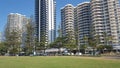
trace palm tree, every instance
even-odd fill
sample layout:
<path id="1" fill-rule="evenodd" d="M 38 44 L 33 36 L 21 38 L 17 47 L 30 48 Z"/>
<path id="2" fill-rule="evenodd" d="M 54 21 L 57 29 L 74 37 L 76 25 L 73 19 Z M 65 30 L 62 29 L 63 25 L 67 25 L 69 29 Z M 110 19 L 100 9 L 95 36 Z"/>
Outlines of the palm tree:
<path id="1" fill-rule="evenodd" d="M 112 43 L 113 37 L 112 36 L 108 36 L 108 45 L 111 45 Z"/>
<path id="2" fill-rule="evenodd" d="M 101 36 L 98 35 L 94 36 L 94 39 L 93 37 L 89 38 L 89 45 L 92 47 L 93 51 L 93 55 L 95 55 L 97 47 L 98 45 L 99 47 L 100 41 L 100 37 Z"/>
<path id="3" fill-rule="evenodd" d="M 86 54 L 86 50 L 89 44 L 88 41 L 88 37 L 86 36 L 83 37 L 84 42 L 84 46 L 82 45 L 85 51 Z"/>
<path id="4" fill-rule="evenodd" d="M 104 45 L 105 49 L 108 49 L 106 50 L 111 51 L 113 49 L 112 44 L 113 36 L 109 35 L 106 34 L 108 33 L 103 33 L 103 34 L 105 41 L 105 47 Z"/>
<path id="5" fill-rule="evenodd" d="M 98 47 L 97 45 L 97 50 L 99 50 L 100 54 L 105 52 L 104 51 L 105 46 L 103 45 L 99 45 Z"/>

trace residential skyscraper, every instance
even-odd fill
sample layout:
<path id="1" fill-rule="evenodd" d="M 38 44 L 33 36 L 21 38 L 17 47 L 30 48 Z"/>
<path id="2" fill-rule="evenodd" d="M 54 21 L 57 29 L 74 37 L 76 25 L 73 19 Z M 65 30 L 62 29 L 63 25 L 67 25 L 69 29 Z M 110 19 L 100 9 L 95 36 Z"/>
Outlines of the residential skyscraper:
<path id="1" fill-rule="evenodd" d="M 36 35 L 39 42 L 43 42 L 47 44 L 50 44 L 52 41 L 53 43 L 56 37 L 56 4 L 55 0 L 35 0 L 35 14 L 36 28 Z"/>
<path id="2" fill-rule="evenodd" d="M 10 13 L 8 16 L 7 20 L 6 29 L 6 30 L 10 32 L 15 31 L 19 32 L 20 36 L 20 41 L 24 41 L 22 40 L 23 34 L 26 30 L 26 25 L 28 21 L 28 18 L 24 15 L 17 13 Z"/>
<path id="3" fill-rule="evenodd" d="M 79 39 L 78 43 L 81 45 L 83 45 L 88 44 L 86 42 L 88 41 L 84 41 L 85 36 L 87 38 L 91 37 L 90 36 L 90 27 L 91 23 L 90 12 L 90 2 L 85 2 L 78 4 L 75 8 L 75 19 L 74 24 L 76 24 L 75 27 L 76 30 L 74 31 L 78 31 L 78 41 Z"/>
<path id="4" fill-rule="evenodd" d="M 100 43 L 106 45 L 104 44 L 109 45 L 107 44 L 115 46 L 120 45 L 119 41 L 120 43 L 120 11 L 119 0 L 91 0 L 91 15 L 92 25 L 93 31 L 92 29 L 93 33 L 94 31 L 93 36 L 99 35 L 100 37 Z M 107 42 L 105 38 L 106 38 L 105 36 L 109 37 L 110 35 L 112 38 L 112 40 Z"/>
<path id="5" fill-rule="evenodd" d="M 70 35 L 75 37 L 74 32 L 74 6 L 70 4 L 67 4 L 66 6 L 61 9 L 61 26 L 62 32 L 62 36 L 66 36 L 67 34 L 71 34 Z"/>
<path id="6" fill-rule="evenodd" d="M 69 4 L 68 4 L 63 8 L 61 10 L 61 24 L 62 28 L 61 26 L 62 31 L 62 35 L 64 36 L 68 34 L 70 31 L 70 34 L 74 36 L 76 39 L 76 44 L 79 44 L 84 45 L 85 43 L 83 39 L 85 36 L 88 37 L 90 36 L 90 27 L 91 23 L 90 16 L 90 3 L 89 2 L 86 2 L 79 4 L 75 7 L 73 5 Z"/>
<path id="7" fill-rule="evenodd" d="M 65 7 L 61 9 L 61 17 L 62 31 L 62 35 L 65 35 L 66 33 L 66 31 L 73 30 L 74 36 L 76 31 L 79 34 L 76 37 L 78 45 L 81 45 L 86 43 L 84 39 L 85 35 L 88 39 L 94 38 L 95 41 L 97 36 L 98 38 L 99 36 L 99 45 L 112 45 L 114 47 L 118 47 L 120 44 L 120 11 L 119 0 L 90 0 L 90 2 L 84 2 L 80 4 L 79 4 L 75 7 L 74 7 L 70 4 L 66 5 Z M 72 21 L 72 25 L 71 23 Z"/>
<path id="8" fill-rule="evenodd" d="M 24 15 L 22 15 L 18 13 L 10 13 L 8 16 L 7 20 L 7 24 L 6 27 L 10 30 L 8 31 L 17 30 L 22 32 L 26 30 L 24 28 L 27 22 L 27 17 Z"/>

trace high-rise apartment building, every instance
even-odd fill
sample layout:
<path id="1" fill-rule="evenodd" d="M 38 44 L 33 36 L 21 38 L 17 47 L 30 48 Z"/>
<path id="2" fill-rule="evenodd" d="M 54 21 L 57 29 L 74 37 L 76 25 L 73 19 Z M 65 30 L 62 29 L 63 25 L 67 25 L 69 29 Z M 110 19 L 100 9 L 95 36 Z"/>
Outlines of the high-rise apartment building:
<path id="1" fill-rule="evenodd" d="M 89 38 L 95 38 L 97 36 L 99 37 L 100 45 L 109 45 L 116 46 L 120 45 L 120 11 L 119 0 L 90 0 L 90 2 L 86 2 L 79 4 L 74 8 L 72 5 L 68 5 L 64 7 L 61 11 L 62 31 L 62 35 L 65 35 L 66 33 L 66 31 L 71 30 L 73 29 L 74 31 L 72 32 L 78 32 L 78 35 L 76 39 L 77 39 L 79 44 L 85 44 L 84 37 L 86 36 L 87 38 L 91 37 Z M 71 23 L 72 21 L 72 25 Z M 73 27 L 74 25 L 74 28 Z"/>
<path id="2" fill-rule="evenodd" d="M 9 31 L 15 30 L 23 32 L 26 30 L 24 29 L 26 25 L 27 21 L 27 17 L 24 15 L 22 15 L 18 13 L 10 13 L 8 16 L 6 28 L 10 30 Z"/>
<path id="3" fill-rule="evenodd" d="M 56 2 L 53 0 L 35 0 L 35 13 L 36 27 L 36 35 L 38 39 L 39 42 L 43 42 L 47 44 L 50 44 L 48 43 L 54 42 L 54 41 L 56 37 Z"/>
<path id="4" fill-rule="evenodd" d="M 18 41 L 23 41 L 22 36 L 23 38 L 23 35 L 26 31 L 26 25 L 28 22 L 28 18 L 24 15 L 22 15 L 18 13 L 10 13 L 8 16 L 7 20 L 6 29 L 6 30 L 10 32 L 15 31 L 19 32 L 20 36 L 20 40 Z"/>
<path id="5" fill-rule="evenodd" d="M 86 2 L 78 4 L 75 8 L 75 14 L 74 12 L 75 16 L 75 19 L 74 24 L 76 24 L 75 27 L 76 31 L 78 31 L 78 41 L 79 39 L 78 43 L 81 43 L 79 44 L 84 45 L 86 42 L 84 40 L 85 37 L 89 38 L 90 36 L 90 27 L 91 23 L 90 12 L 90 3 L 89 2 Z M 76 27 L 77 27 L 77 28 L 76 29 Z"/>
<path id="6" fill-rule="evenodd" d="M 65 7 L 61 9 L 61 23 L 62 35 L 64 36 L 68 34 L 70 31 L 70 34 L 74 36 L 76 39 L 77 44 L 85 44 L 85 43 L 83 39 L 85 36 L 89 37 L 90 35 L 90 26 L 91 22 L 90 17 L 90 3 L 89 2 L 86 2 L 79 4 L 75 7 L 73 5 L 69 4 L 65 6 Z"/>
<path id="7" fill-rule="evenodd" d="M 100 42 L 101 44 L 105 44 L 107 45 L 109 44 L 114 46 L 119 45 L 120 39 L 120 11 L 119 0 L 91 0 L 91 16 L 93 32 L 94 32 L 93 35 L 94 36 L 99 35 L 100 37 Z M 105 38 L 106 38 L 105 36 L 109 37 L 110 35 L 112 38 L 113 39 L 109 42 L 106 42 Z"/>
<path id="8" fill-rule="evenodd" d="M 74 36 L 74 6 L 70 4 L 67 4 L 66 6 L 61 9 L 61 26 L 62 32 L 62 36 L 66 36 L 68 33 L 73 36 Z"/>

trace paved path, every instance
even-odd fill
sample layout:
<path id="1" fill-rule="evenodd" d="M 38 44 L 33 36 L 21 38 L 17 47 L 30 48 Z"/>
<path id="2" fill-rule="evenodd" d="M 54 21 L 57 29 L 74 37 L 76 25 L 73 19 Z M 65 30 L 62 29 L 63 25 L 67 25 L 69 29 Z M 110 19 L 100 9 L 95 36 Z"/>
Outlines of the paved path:
<path id="1" fill-rule="evenodd" d="M 119 57 L 115 56 L 117 57 L 113 56 L 114 57 L 110 56 L 106 56 L 108 57 L 104 57 L 102 58 L 109 59 L 119 59 L 120 61 L 120 57 L 118 56 Z"/>

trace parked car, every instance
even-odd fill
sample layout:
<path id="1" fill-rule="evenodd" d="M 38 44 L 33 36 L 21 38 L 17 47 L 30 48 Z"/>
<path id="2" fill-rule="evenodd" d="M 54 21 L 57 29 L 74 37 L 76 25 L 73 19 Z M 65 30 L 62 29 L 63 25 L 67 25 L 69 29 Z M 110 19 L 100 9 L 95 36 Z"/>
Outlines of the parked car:
<path id="1" fill-rule="evenodd" d="M 78 52 L 74 55 L 81 56 L 83 54 L 80 52 Z"/>

